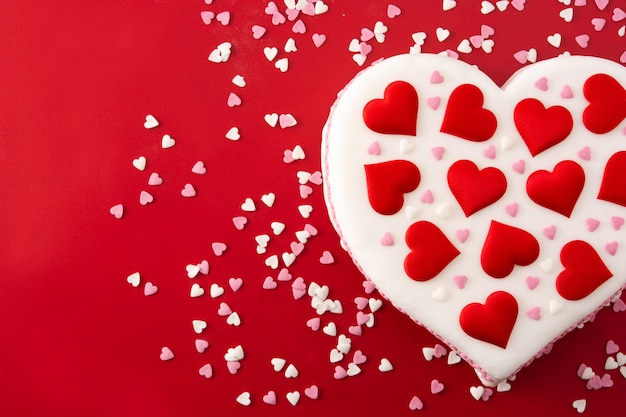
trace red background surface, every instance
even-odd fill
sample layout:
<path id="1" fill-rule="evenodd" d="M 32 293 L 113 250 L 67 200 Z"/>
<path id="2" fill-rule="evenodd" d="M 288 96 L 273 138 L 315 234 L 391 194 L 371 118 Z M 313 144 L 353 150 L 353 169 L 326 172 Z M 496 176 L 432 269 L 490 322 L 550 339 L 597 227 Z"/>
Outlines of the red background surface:
<path id="1" fill-rule="evenodd" d="M 565 23 L 557 13 L 566 7 L 556 1 L 528 1 L 523 13 L 510 9 L 481 15 L 479 1 L 459 1 L 456 9 L 443 13 L 440 1 L 396 1 L 403 14 L 389 20 L 386 1 L 326 1 L 330 9 L 325 15 L 301 17 L 308 29 L 305 35 L 291 33 L 292 22 L 274 27 L 262 1 L 215 1 L 209 6 L 198 0 L 70 1 L 2 0 L 0 8 L 0 415 L 88 416 L 324 415 L 410 415 L 409 402 L 415 394 L 424 401 L 424 415 L 448 415 L 459 410 L 470 415 L 576 415 L 571 401 L 587 398 L 587 416 L 619 409 L 626 382 L 617 371 L 610 371 L 615 386 L 590 392 L 575 373 L 583 361 L 602 375 L 607 339 L 626 347 L 625 315 L 602 310 L 595 323 L 557 343 L 552 353 L 520 372 L 509 393 L 495 393 L 488 402 L 474 401 L 468 387 L 479 384 L 468 364 L 448 366 L 443 359 L 426 362 L 420 350 L 438 341 L 387 303 L 375 316 L 377 325 L 352 338 L 352 353 L 339 364 L 346 366 L 357 348 L 368 357 L 360 375 L 335 381 L 328 355 L 338 340 L 307 328 L 305 322 L 316 315 L 306 298 L 295 302 L 288 282 L 273 290 L 261 289 L 264 278 L 277 275 L 263 264 L 267 255 L 287 251 L 296 231 L 309 222 L 319 230 L 290 269 L 292 276 L 330 286 L 330 298 L 342 301 L 344 314 L 322 316 L 322 325 L 334 320 L 342 334 L 355 322 L 354 296 L 364 296 L 362 278 L 340 246 L 327 217 L 320 186 L 304 201 L 299 195 L 296 171 L 318 171 L 321 130 L 336 94 L 359 70 L 347 49 L 350 40 L 381 19 L 389 28 L 385 44 L 370 42 L 374 48 L 367 61 L 409 51 L 412 32 L 426 31 L 425 53 L 456 48 L 460 40 L 479 33 L 483 22 L 495 28 L 493 54 L 477 50 L 460 58 L 477 65 L 500 84 L 522 66 L 511 56 L 518 50 L 535 47 L 541 60 L 569 51 L 618 61 L 626 42 L 615 34 L 620 25 L 610 20 L 612 9 L 626 2 L 613 0 L 603 12 L 590 0 L 587 7 L 576 7 L 573 23 Z M 185 266 L 205 259 L 212 265 L 209 275 L 195 279 L 207 292 L 203 297 L 190 299 Z M 286 223 L 285 233 L 272 238 L 266 255 L 256 255 L 254 236 L 269 232 L 272 220 Z M 247 354 L 237 375 L 229 375 L 223 357 L 227 349 L 241 344 Z M 258 205 L 243 231 L 236 231 L 231 221 L 247 196 Z M 299 123 L 291 129 L 270 128 L 263 120 L 265 113 L 292 113 Z M 276 46 L 291 63 L 288 72 L 280 73 L 261 53 L 264 46 Z M 149 298 L 125 281 L 135 270 L 160 289 Z M 300 376 L 291 380 L 272 370 L 269 360 L 279 356 L 298 367 Z M 210 323 L 202 336 L 211 344 L 202 355 L 194 348 L 193 318 Z M 321 389 L 317 401 L 303 396 L 295 408 L 284 399 L 288 391 L 303 391 L 313 383 Z M 234 44 L 228 63 L 207 62 L 207 55 L 224 40 Z M 230 25 L 202 24 L 200 11 L 231 11 Z M 227 302 L 243 319 L 240 327 L 229 326 L 217 313 L 220 302 Z M 307 159 L 289 164 L 282 163 L 283 151 L 301 144 Z M 145 115 L 153 113 L 162 124 L 155 130 L 142 128 Z M 564 37 L 559 50 L 547 44 L 545 37 L 559 31 Z M 156 200 L 145 208 L 138 203 L 140 190 L 151 191 Z M 147 170 L 139 173 L 130 162 L 141 154 L 149 160 Z M 242 391 L 250 391 L 253 404 L 246 409 L 234 400 Z M 188 181 L 198 190 L 196 198 L 184 199 L 179 192 Z M 595 33 L 589 20 L 594 16 L 608 19 L 606 29 Z M 207 290 L 213 282 L 225 287 L 225 295 L 212 300 Z M 315 208 L 309 220 L 300 218 L 296 206 L 309 203 Z M 584 32 L 592 36 L 588 49 L 579 48 L 573 37 Z M 124 203 L 125 217 L 116 221 L 109 213 L 110 206 Z M 243 105 L 231 109 L 225 104 L 230 91 L 242 97 Z M 165 181 L 159 188 L 146 185 L 150 172 L 158 172 Z M 383 374 L 376 369 L 381 358 L 390 358 L 395 370 Z M 198 159 L 206 162 L 207 174 L 200 177 L 189 170 Z M 254 23 L 269 29 L 262 39 L 254 41 L 250 31 Z M 161 150 L 160 139 L 166 132 L 176 139 L 176 147 Z M 228 286 L 229 277 L 242 277 L 245 285 L 235 294 Z M 163 346 L 171 347 L 176 359 L 163 363 L 158 357 Z M 261 398 L 271 389 L 278 395 L 277 406 L 264 405 Z M 223 135 L 234 125 L 242 132 L 240 141 L 226 140 Z M 327 42 L 317 49 L 311 41 L 311 33 L 326 33 Z M 430 394 L 430 381 L 435 378 L 446 385 L 442 394 Z M 325 249 L 334 254 L 335 264 L 323 266 L 318 260 Z M 440 25 L 453 33 L 441 44 L 433 33 Z M 214 375 L 210 380 L 198 375 L 198 368 L 211 362 Z M 298 51 L 288 55 L 282 48 L 289 37 L 296 39 Z M 273 208 L 266 207 L 259 198 L 270 191 L 277 195 Z M 221 258 L 212 254 L 212 241 L 229 245 Z M 236 73 L 244 76 L 248 85 L 242 89 L 229 82 Z"/>

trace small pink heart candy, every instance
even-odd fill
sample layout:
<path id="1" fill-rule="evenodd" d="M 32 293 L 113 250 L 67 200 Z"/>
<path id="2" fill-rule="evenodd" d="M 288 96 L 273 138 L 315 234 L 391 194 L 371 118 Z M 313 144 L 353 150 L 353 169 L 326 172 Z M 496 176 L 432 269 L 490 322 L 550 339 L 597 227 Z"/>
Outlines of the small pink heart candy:
<path id="1" fill-rule="evenodd" d="M 354 301 L 356 305 L 358 310 L 364 310 L 366 306 L 367 307 L 369 303 L 369 299 L 364 297 L 355 297 Z"/>
<path id="2" fill-rule="evenodd" d="M 431 381 L 431 393 L 434 394 L 440 393 L 444 389 L 444 385 L 436 379 L 435 379 Z"/>
<path id="3" fill-rule="evenodd" d="M 422 410 L 424 405 L 423 404 L 422 400 L 418 397 L 417 396 L 413 396 L 409 404 L 409 409 L 413 411 L 418 410 Z"/>
<path id="4" fill-rule="evenodd" d="M 386 232 L 380 242 L 382 246 L 393 246 L 394 244 L 394 240 L 392 236 L 389 232 Z"/>
<path id="5" fill-rule="evenodd" d="M 288 149 L 284 151 L 284 153 L 283 162 L 288 163 L 290 163 L 294 161 L 293 154 L 292 150 Z"/>
<path id="6" fill-rule="evenodd" d="M 612 216 L 611 219 L 612 226 L 614 230 L 620 230 L 620 229 L 624 224 L 624 218 L 616 216 Z"/>
<path id="7" fill-rule="evenodd" d="M 319 389 L 316 385 L 312 385 L 304 390 L 305 395 L 311 399 L 317 399 L 319 396 Z"/>
<path id="8" fill-rule="evenodd" d="M 367 28 L 362 28 L 361 31 L 361 36 L 360 38 L 362 42 L 366 42 L 370 40 L 374 37 L 374 32 Z"/>
<path id="9" fill-rule="evenodd" d="M 203 274 L 203 275 L 207 275 L 209 272 L 209 265 L 208 261 L 204 260 L 197 265 L 199 269 L 199 272 Z"/>
<path id="10" fill-rule="evenodd" d="M 606 353 L 607 355 L 611 355 L 616 353 L 619 351 L 619 347 L 613 340 L 609 340 L 606 345 Z"/>
<path id="11" fill-rule="evenodd" d="M 512 164 L 512 166 L 513 170 L 521 174 L 523 174 L 525 170 L 525 162 L 524 160 L 520 160 Z"/>
<path id="12" fill-rule="evenodd" d="M 222 302 L 218 310 L 218 315 L 223 316 L 227 316 L 231 314 L 232 312 L 232 311 L 228 304 Z"/>
<path id="13" fill-rule="evenodd" d="M 370 294 L 374 292 L 376 290 L 376 286 L 375 285 L 372 281 L 367 280 L 362 283 L 366 294 Z"/>
<path id="14" fill-rule="evenodd" d="M 545 77 L 541 77 L 534 83 L 535 87 L 542 91 L 547 91 L 548 89 L 548 79 Z"/>
<path id="15" fill-rule="evenodd" d="M 313 190 L 310 186 L 301 184 L 299 187 L 299 191 L 300 195 L 301 198 L 305 199 L 310 195 L 312 194 Z"/>
<path id="16" fill-rule="evenodd" d="M 215 255 L 217 256 L 221 256 L 227 248 L 226 244 L 225 244 L 221 242 L 213 242 L 212 245 L 212 249 Z"/>
<path id="17" fill-rule="evenodd" d="M 348 376 L 347 373 L 346 369 L 341 366 L 336 366 L 335 369 L 334 375 L 333 375 L 335 379 L 342 379 Z"/>
<path id="18" fill-rule="evenodd" d="M 586 48 L 588 47 L 589 39 L 590 39 L 589 35 L 585 34 L 582 34 L 575 37 L 575 39 L 576 43 L 582 48 Z"/>
<path id="19" fill-rule="evenodd" d="M 358 311 L 356 315 L 356 320 L 358 325 L 362 325 L 368 322 L 370 318 L 370 316 L 369 315 L 362 312 L 363 311 Z"/>
<path id="20" fill-rule="evenodd" d="M 194 197 L 196 196 L 196 192 L 194 188 L 191 184 L 187 183 L 181 192 L 182 196 L 187 198 Z"/>
<path id="21" fill-rule="evenodd" d="M 589 232 L 593 232 L 594 231 L 599 227 L 600 223 L 597 219 L 592 218 L 588 218 L 587 220 L 586 218 L 586 224 Z"/>
<path id="22" fill-rule="evenodd" d="M 435 358 L 440 358 L 444 356 L 448 353 L 446 348 L 440 344 L 436 344 L 434 348 L 434 354 Z"/>
<path id="23" fill-rule="evenodd" d="M 295 33 L 300 34 L 304 34 L 306 31 L 306 27 L 303 21 L 301 20 L 297 20 L 299 21 L 296 21 L 292 28 L 292 31 Z"/>
<path id="24" fill-rule="evenodd" d="M 535 288 L 536 288 L 539 283 L 539 278 L 534 276 L 528 276 L 526 279 L 526 284 L 529 289 L 532 290 Z"/>
<path id="25" fill-rule="evenodd" d="M 319 330 L 321 323 L 321 321 L 319 317 L 314 317 L 316 318 L 309 319 L 306 323 L 307 327 L 311 328 L 314 332 L 315 331 Z"/>
<path id="26" fill-rule="evenodd" d="M 286 22 L 285 16 L 280 13 L 281 12 L 277 12 L 272 15 L 272 24 L 276 26 L 282 24 Z"/>
<path id="27" fill-rule="evenodd" d="M 486 39 L 490 36 L 494 35 L 495 34 L 495 30 L 490 26 L 486 25 L 482 24 L 484 25 L 481 25 L 481 36 L 485 39 Z"/>
<path id="28" fill-rule="evenodd" d="M 141 191 L 139 200 L 141 205 L 146 205 L 153 202 L 154 201 L 154 197 L 149 193 L 145 191 Z"/>
<path id="29" fill-rule="evenodd" d="M 289 281 L 292 279 L 292 275 L 289 272 L 287 268 L 282 268 L 279 272 L 278 277 L 277 275 L 277 280 L 280 281 L 284 282 L 285 281 Z"/>
<path id="30" fill-rule="evenodd" d="M 430 83 L 433 84 L 438 84 L 443 82 L 444 80 L 443 76 L 441 75 L 439 71 L 435 70 L 431 75 L 430 79 Z"/>
<path id="31" fill-rule="evenodd" d="M 146 282 L 146 283 L 144 286 L 144 294 L 145 296 L 149 296 L 154 294 L 158 291 L 158 287 L 150 282 Z"/>
<path id="32" fill-rule="evenodd" d="M 199 374 L 207 379 L 212 377 L 212 367 L 210 364 L 206 364 L 199 369 Z"/>
<path id="33" fill-rule="evenodd" d="M 401 14 L 401 9 L 398 7 L 392 4 L 389 4 L 387 10 L 387 14 L 388 18 L 392 19 L 396 17 Z"/>
<path id="34" fill-rule="evenodd" d="M 469 38 L 469 40 L 470 42 L 474 48 L 480 48 L 484 40 L 483 36 L 479 35 L 474 35 Z"/>
<path id="35" fill-rule="evenodd" d="M 229 285 L 233 291 L 233 292 L 237 292 L 241 287 L 243 283 L 243 282 L 242 278 L 230 278 L 229 281 Z"/>
<path id="36" fill-rule="evenodd" d="M 262 26 L 258 25 L 253 25 L 252 28 L 253 38 L 256 39 L 260 39 L 266 32 L 266 28 Z"/>
<path id="37" fill-rule="evenodd" d="M 310 2 L 312 3 L 307 3 L 302 9 L 302 13 L 308 16 L 315 16 L 315 7 L 314 3 Z"/>
<path id="38" fill-rule="evenodd" d="M 618 247 L 618 243 L 615 241 L 608 243 L 605 246 L 605 250 L 612 256 L 614 256 L 616 254 Z"/>
<path id="39" fill-rule="evenodd" d="M 458 240 L 462 243 L 464 243 L 468 238 L 470 233 L 469 229 L 458 229 L 456 232 L 456 236 Z"/>
<path id="40" fill-rule="evenodd" d="M 200 175 L 204 175 L 206 172 L 206 168 L 203 161 L 197 161 L 194 165 L 191 170 L 193 174 L 194 173 Z"/>
<path id="41" fill-rule="evenodd" d="M 595 4 L 596 4 L 599 10 L 604 10 L 607 6 L 609 2 L 609 0 L 595 0 Z"/>
<path id="42" fill-rule="evenodd" d="M 318 49 L 320 47 L 325 43 L 326 39 L 326 35 L 322 34 L 318 34 L 316 33 L 312 35 L 312 39 L 314 44 Z"/>
<path id="43" fill-rule="evenodd" d="M 514 203 L 506 205 L 505 209 L 507 213 L 508 214 L 512 217 L 516 217 L 518 210 L 519 207 L 517 203 Z"/>
<path id="44" fill-rule="evenodd" d="M 553 240 L 556 234 L 556 227 L 555 225 L 551 225 L 549 226 L 544 228 L 543 231 L 544 237 L 545 235 L 548 239 Z"/>
<path id="45" fill-rule="evenodd" d="M 581 159 L 586 161 L 590 160 L 590 148 L 587 146 L 586 146 L 579 150 L 577 154 Z"/>
<path id="46" fill-rule="evenodd" d="M 521 50 L 513 54 L 514 58 L 521 64 L 525 64 L 527 62 L 528 58 L 528 51 L 524 50 Z"/>
<path id="47" fill-rule="evenodd" d="M 263 396 L 263 402 L 270 405 L 275 405 L 277 400 L 276 395 L 274 391 L 269 391 L 268 393 Z"/>
<path id="48" fill-rule="evenodd" d="M 467 276 L 463 275 L 453 276 L 453 280 L 458 289 L 462 289 L 464 288 L 466 284 L 468 279 Z"/>
<path id="49" fill-rule="evenodd" d="M 597 31 L 601 31 L 604 27 L 606 23 L 606 20 L 602 18 L 593 18 L 591 21 L 592 25 L 593 25 L 595 30 Z"/>
<path id="50" fill-rule="evenodd" d="M 491 159 L 495 159 L 496 155 L 496 150 L 494 146 L 492 145 L 488 145 L 483 152 L 483 155 L 488 158 Z"/>
<path id="51" fill-rule="evenodd" d="M 160 358 L 162 361 L 166 361 L 170 360 L 174 358 L 174 354 L 173 353 L 168 347 L 163 347 L 161 350 Z"/>
<path id="52" fill-rule="evenodd" d="M 232 219 L 234 225 L 237 230 L 243 230 L 247 222 L 247 218 L 243 216 L 237 216 Z"/>
<path id="53" fill-rule="evenodd" d="M 438 146 L 440 147 L 435 147 L 431 148 L 431 152 L 437 161 L 442 159 L 445 152 L 445 149 L 446 148 Z"/>
<path id="54" fill-rule="evenodd" d="M 319 260 L 320 263 L 326 265 L 334 263 L 334 258 L 330 252 L 326 250 L 325 250 Z"/>
<path id="55" fill-rule="evenodd" d="M 350 326 L 348 330 L 349 333 L 356 336 L 361 336 L 362 334 L 362 328 L 360 325 L 356 325 L 354 326 Z"/>
<path id="56" fill-rule="evenodd" d="M 267 276 L 264 281 L 263 286 L 262 284 L 263 289 L 269 290 L 277 288 L 277 283 L 271 276 Z"/>
<path id="57" fill-rule="evenodd" d="M 532 308 L 527 311 L 527 316 L 534 320 L 540 320 L 541 316 L 540 307 L 537 306 Z"/>
<path id="58" fill-rule="evenodd" d="M 116 219 L 120 219 L 123 216 L 124 208 L 122 204 L 118 204 L 110 208 L 110 214 L 114 216 Z"/>
<path id="59" fill-rule="evenodd" d="M 218 21 L 224 26 L 228 25 L 230 21 L 230 16 L 231 16 L 229 11 L 219 12 L 215 17 L 217 21 Z"/>
<path id="60" fill-rule="evenodd" d="M 360 350 L 356 350 L 353 357 L 353 362 L 358 365 L 366 362 L 367 358 Z"/>
<path id="61" fill-rule="evenodd" d="M 272 1 L 270 1 L 267 5 L 265 9 L 265 13 L 270 16 L 278 12 L 278 8 L 276 4 Z"/>
<path id="62" fill-rule="evenodd" d="M 228 107 L 235 107 L 241 105 L 242 102 L 240 97 L 234 93 L 230 93 L 228 97 L 227 102 Z"/>
<path id="63" fill-rule="evenodd" d="M 525 0 L 512 0 L 511 3 L 511 4 L 515 9 L 519 11 L 523 11 L 525 6 Z"/>
<path id="64" fill-rule="evenodd" d="M 196 339 L 195 342 L 195 347 L 198 353 L 203 353 L 209 346 L 209 345 L 208 341 L 201 339 Z"/>
<path id="65" fill-rule="evenodd" d="M 626 303 L 620 298 L 615 301 L 612 308 L 614 312 L 621 312 L 626 311 Z"/>
<path id="66" fill-rule="evenodd" d="M 379 143 L 376 141 L 374 141 L 368 148 L 368 154 L 373 155 L 380 155 L 381 153 L 381 149 Z"/>
<path id="67" fill-rule="evenodd" d="M 434 198 L 432 193 L 430 190 L 426 190 L 422 196 L 420 197 L 420 201 L 425 204 L 431 204 L 434 202 Z"/>
<path id="68" fill-rule="evenodd" d="M 434 110 L 437 110 L 440 104 L 441 100 L 442 99 L 438 96 L 434 96 L 436 97 L 430 97 L 427 99 L 427 103 L 430 108 Z"/>
<path id="69" fill-rule="evenodd" d="M 231 375 L 232 374 L 236 374 L 241 367 L 241 365 L 239 362 L 235 361 L 227 361 L 227 367 Z"/>
<path id="70" fill-rule="evenodd" d="M 200 13 L 202 21 L 205 25 L 209 25 L 214 17 L 215 17 L 214 13 L 210 11 L 203 11 Z"/>
<path id="71" fill-rule="evenodd" d="M 296 9 L 287 9 L 285 12 L 289 21 L 293 21 L 299 16 L 300 10 Z"/>

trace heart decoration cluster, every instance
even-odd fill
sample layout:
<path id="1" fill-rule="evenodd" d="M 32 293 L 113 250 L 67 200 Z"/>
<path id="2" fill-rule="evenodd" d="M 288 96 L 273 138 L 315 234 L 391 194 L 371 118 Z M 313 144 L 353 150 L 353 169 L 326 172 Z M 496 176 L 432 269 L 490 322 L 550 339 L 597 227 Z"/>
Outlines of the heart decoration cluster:
<path id="1" fill-rule="evenodd" d="M 510 376 L 548 348 L 551 343 L 586 320 L 620 291 L 626 282 L 623 226 L 626 210 L 626 70 L 615 63 L 591 57 L 561 57 L 524 68 L 501 89 L 475 67 L 443 57 L 421 54 L 392 57 L 360 73 L 338 97 L 324 131 L 323 160 L 326 198 L 331 219 L 357 266 L 393 304 L 437 335 L 472 364 L 486 382 L 496 382 Z"/>

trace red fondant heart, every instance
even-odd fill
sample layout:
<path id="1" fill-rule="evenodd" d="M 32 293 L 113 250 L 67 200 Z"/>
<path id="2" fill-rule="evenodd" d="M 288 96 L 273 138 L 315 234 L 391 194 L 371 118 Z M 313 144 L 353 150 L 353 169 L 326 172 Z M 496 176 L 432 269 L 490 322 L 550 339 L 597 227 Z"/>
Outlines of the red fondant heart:
<path id="1" fill-rule="evenodd" d="M 568 243 L 562 248 L 560 255 L 561 262 L 565 269 L 557 276 L 556 283 L 556 287 L 558 292 L 563 298 L 574 301 L 582 299 L 590 294 L 603 283 L 613 276 L 612 272 L 609 270 L 593 247 L 585 241 L 576 240 Z"/>
<path id="2" fill-rule="evenodd" d="M 600 190 L 598 196 L 599 199 L 607 201 L 624 206 L 626 206 L 626 151 L 620 151 L 611 156 L 607 162 L 603 176 Z"/>
<path id="3" fill-rule="evenodd" d="M 404 203 L 404 194 L 415 190 L 419 184 L 421 178 L 418 168 L 411 162 L 404 160 L 394 160 L 381 163 L 364 165 L 365 170 L 368 195 L 371 207 L 377 212 L 384 215 L 391 215 L 397 213 L 402 207 Z"/>
<path id="4" fill-rule="evenodd" d="M 500 223 L 496 221 L 492 221 L 483 246 L 481 254 L 481 264 L 484 271 L 493 278 L 503 278 L 509 275 L 513 270 L 515 265 L 525 266 L 529 265 L 535 261 L 539 254 L 539 244 L 535 237 L 526 231 L 512 226 Z"/>
<path id="5" fill-rule="evenodd" d="M 585 174 L 583 168 L 575 162 L 570 160 L 566 160 L 557 164 L 552 172 L 541 170 L 532 173 L 528 178 L 526 185 L 526 189 L 529 196 L 535 203 L 568 217 L 570 216 L 577 201 L 583 189 L 585 181 Z"/>
<path id="6" fill-rule="evenodd" d="M 460 323 L 461 327 L 465 333 L 474 338 L 500 347 L 505 349 L 517 318 L 518 312 L 518 305 L 516 299 L 509 293 L 502 291 L 498 291 L 489 295 L 486 300 L 484 305 L 479 303 L 471 303 L 463 308 L 460 315 Z"/>
<path id="7" fill-rule="evenodd" d="M 365 106 L 363 110 L 363 119 L 368 128 L 378 133 L 387 134 L 416 135 L 418 104 L 418 97 L 415 88 L 409 83 L 402 81 L 396 81 L 389 84 L 385 89 L 384 94 L 384 98 L 371 100 Z"/>
<path id="8" fill-rule="evenodd" d="M 603 134 L 609 132 L 619 125 L 626 116 L 626 90 L 612 77 L 606 74 L 596 74 L 587 79 L 583 87 L 583 93 L 589 104 L 583 112 L 583 123 L 587 129 L 596 134 Z"/>
<path id="9" fill-rule="evenodd" d="M 514 110 L 514 119 L 515 125 L 522 138 L 533 156 L 535 156 L 549 148 L 563 141 L 570 133 L 573 127 L 573 119 L 569 111 L 565 108 L 561 106 L 554 106 L 547 108 L 538 100 L 533 98 L 529 98 L 521 101 L 517 104 Z"/>
<path id="10" fill-rule="evenodd" d="M 440 132 L 447 133 L 470 141 L 481 142 L 490 139 L 493 135 L 497 127 L 497 121 L 496 117 L 490 110 L 483 108 L 484 101 L 484 97 L 481 90 L 477 87 L 471 84 L 463 84 L 454 89 L 450 95 Z"/>
<path id="11" fill-rule="evenodd" d="M 451 165 L 448 171 L 447 178 L 448 184 L 451 191 L 457 200 L 466 216 L 468 217 L 479 210 L 486 207 L 500 199 L 505 192 L 507 187 L 507 182 L 505 176 L 499 169 L 492 167 L 485 168 L 481 170 L 472 162 L 467 160 L 460 160 Z"/>
<path id="12" fill-rule="evenodd" d="M 435 277 L 460 253 L 438 227 L 432 223 L 425 221 L 419 221 L 411 225 L 406 232 L 405 240 L 411 251 L 406 257 L 404 264 L 405 271 L 410 278 L 417 281 L 426 281 Z"/>

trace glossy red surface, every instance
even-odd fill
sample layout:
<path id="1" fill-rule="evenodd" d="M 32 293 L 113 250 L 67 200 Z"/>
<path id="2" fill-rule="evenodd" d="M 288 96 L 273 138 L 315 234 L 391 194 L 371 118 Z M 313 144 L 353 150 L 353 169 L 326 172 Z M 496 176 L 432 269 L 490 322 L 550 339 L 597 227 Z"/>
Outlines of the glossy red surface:
<path id="1" fill-rule="evenodd" d="M 265 13 L 266 1 L 214 1 L 209 6 L 198 0 L 70 1 L 2 0 L 0 6 L 0 303 L 0 414 L 8 416 L 109 416 L 304 415 L 410 415 L 409 403 L 415 394 L 424 402 L 423 415 L 576 415 L 572 401 L 587 398 L 586 416 L 620 411 L 626 381 L 617 370 L 604 371 L 605 346 L 609 338 L 626 350 L 626 313 L 600 312 L 594 323 L 556 343 L 551 353 L 520 372 L 509 393 L 496 393 L 486 402 L 473 400 L 468 388 L 479 383 L 468 364 L 448 366 L 444 358 L 426 362 L 420 350 L 438 340 L 386 303 L 375 315 L 376 325 L 352 337 L 352 351 L 340 364 L 346 367 L 356 349 L 368 357 L 357 376 L 335 381 L 329 353 L 338 340 L 307 328 L 306 321 L 317 316 L 306 297 L 295 301 L 288 281 L 271 290 L 262 289 L 265 278 L 279 274 L 263 264 L 268 255 L 287 252 L 296 232 L 309 223 L 319 229 L 290 268 L 291 275 L 330 286 L 330 298 L 342 301 L 343 315 L 323 314 L 322 326 L 333 320 L 342 334 L 355 323 L 355 297 L 365 296 L 361 276 L 341 247 L 326 214 L 321 187 L 312 184 L 312 195 L 301 199 L 297 171 L 318 171 L 321 130 L 338 91 L 360 70 L 347 49 L 351 40 L 380 19 L 389 27 L 384 44 L 373 41 L 368 61 L 409 51 L 412 32 L 426 31 L 425 53 L 456 48 L 461 40 L 480 33 L 482 23 L 495 28 L 493 53 L 476 50 L 460 58 L 477 65 L 500 84 L 521 67 L 512 54 L 534 46 L 542 60 L 566 51 L 618 60 L 626 44 L 616 33 L 623 23 L 611 21 L 612 9 L 625 3 L 614 0 L 601 12 L 592 0 L 584 7 L 574 7 L 574 20 L 567 24 L 557 13 L 567 7 L 556 1 L 528 1 L 523 12 L 512 8 L 481 15 L 479 1 L 460 1 L 452 11 L 442 12 L 441 1 L 394 1 L 403 13 L 390 20 L 386 1 L 329 1 L 327 14 L 302 17 L 307 33 L 293 34 L 291 21 L 276 27 Z M 611 376 L 615 386 L 591 392 L 575 374 L 581 362 Z M 192 299 L 185 267 L 207 259 L 210 273 L 195 279 L 208 294 Z M 237 375 L 229 375 L 223 356 L 227 349 L 241 344 L 246 352 Z M 267 113 L 292 113 L 299 123 L 290 129 L 269 128 L 263 117 Z M 204 354 L 195 351 L 193 319 L 205 319 L 209 325 L 201 336 L 211 344 Z M 290 380 L 272 369 L 271 358 L 280 356 L 297 367 L 300 375 Z M 279 48 L 278 58 L 289 57 L 289 71 L 282 73 L 262 55 L 266 45 Z M 223 41 L 233 42 L 229 62 L 216 64 L 206 58 Z M 222 301 L 240 314 L 242 325 L 234 328 L 216 313 Z M 203 24 L 200 11 L 231 12 L 230 24 Z M 267 233 L 272 237 L 266 255 L 257 255 L 254 236 Z M 284 164 L 284 152 L 300 144 L 307 158 Z M 143 128 L 144 116 L 152 113 L 161 123 L 154 131 Z M 125 278 L 136 270 L 142 274 L 142 287 L 134 289 Z M 138 172 L 130 162 L 142 154 L 148 159 L 146 171 Z M 545 38 L 558 31 L 563 37 L 561 48 L 550 47 Z M 141 190 L 152 192 L 155 201 L 146 207 L 138 204 Z M 395 370 L 383 374 L 376 369 L 383 356 L 392 362 Z M 249 221 L 242 232 L 235 229 L 231 218 L 244 214 Z M 314 383 L 320 388 L 318 400 L 307 399 L 303 391 Z M 451 36 L 441 44 L 435 38 L 436 27 L 449 28 Z M 257 212 L 244 213 L 239 206 L 249 197 L 256 202 Z M 314 207 L 310 219 L 302 219 L 296 208 L 303 203 Z M 247 408 L 234 401 L 244 391 L 251 392 L 252 404 Z M 212 299 L 207 292 L 213 282 L 226 289 L 222 296 Z M 269 226 L 272 221 L 284 222 L 286 231 L 274 237 Z M 236 293 L 227 285 L 230 277 L 242 277 L 244 285 Z M 171 134 L 177 145 L 166 150 L 160 147 L 163 134 Z M 230 109 L 226 102 L 231 91 L 241 97 L 242 105 Z M 211 362 L 214 376 L 208 380 L 197 373 L 204 364 Z M 294 408 L 284 396 L 295 389 L 303 395 Z M 213 241 L 227 244 L 224 255 L 217 257 L 210 248 Z M 310 38 L 314 32 L 327 35 L 327 41 L 317 49 Z M 190 169 L 200 159 L 207 165 L 206 175 L 193 174 Z M 595 16 L 607 19 L 605 28 L 597 33 L 590 22 Z M 264 404 L 262 397 L 272 389 L 278 397 L 276 406 Z M 289 37 L 296 39 L 298 52 L 287 53 L 282 49 Z M 582 49 L 573 38 L 581 34 L 590 34 L 589 47 Z M 176 354 L 171 362 L 158 360 L 164 345 Z M 251 36 L 254 23 L 268 28 L 259 41 Z M 117 221 L 108 210 L 121 202 L 125 215 Z M 144 297 L 142 288 L 148 281 L 159 287 L 156 294 Z M 152 171 L 164 178 L 161 186 L 146 185 Z M 196 198 L 180 196 L 186 183 L 194 184 Z M 259 198 L 270 191 L 277 195 L 270 209 Z M 223 137 L 235 125 L 242 137 L 236 142 Z M 438 395 L 429 392 L 433 378 L 446 386 Z M 335 263 L 324 265 L 319 260 L 325 250 L 331 251 Z M 239 73 L 247 80 L 244 88 L 234 86 L 230 80 Z"/>

